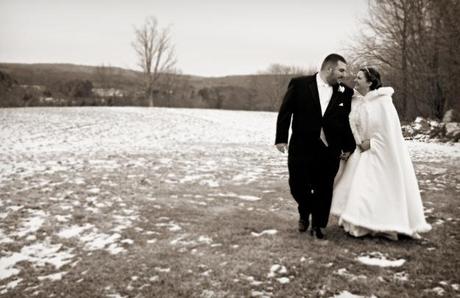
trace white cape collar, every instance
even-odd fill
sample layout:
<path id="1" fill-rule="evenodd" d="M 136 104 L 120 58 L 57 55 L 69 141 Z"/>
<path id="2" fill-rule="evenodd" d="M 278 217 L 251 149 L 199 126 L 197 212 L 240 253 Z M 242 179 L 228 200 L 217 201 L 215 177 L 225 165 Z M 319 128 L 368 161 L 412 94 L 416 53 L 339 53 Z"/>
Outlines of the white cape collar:
<path id="1" fill-rule="evenodd" d="M 365 100 L 371 100 L 375 98 L 387 96 L 390 97 L 394 94 L 394 89 L 391 87 L 381 87 L 379 88 L 368 92 L 364 97 Z"/>

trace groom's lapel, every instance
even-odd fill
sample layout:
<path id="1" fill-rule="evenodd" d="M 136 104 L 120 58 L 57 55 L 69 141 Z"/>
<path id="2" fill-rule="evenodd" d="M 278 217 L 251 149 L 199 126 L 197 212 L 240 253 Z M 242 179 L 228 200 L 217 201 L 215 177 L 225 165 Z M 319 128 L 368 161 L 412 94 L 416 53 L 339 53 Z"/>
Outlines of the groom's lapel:
<path id="1" fill-rule="evenodd" d="M 312 96 L 313 105 L 315 109 L 318 112 L 316 112 L 321 119 L 322 115 L 318 89 L 316 81 L 316 76 L 319 75 L 318 73 L 312 77 L 313 79 L 308 82 L 308 83 Z"/>
<path id="2" fill-rule="evenodd" d="M 327 117 L 328 113 L 330 113 L 331 109 L 334 107 L 336 102 L 338 98 L 338 84 L 334 84 L 336 85 L 333 85 L 333 91 L 330 102 L 329 103 L 327 107 L 323 117 Z"/>

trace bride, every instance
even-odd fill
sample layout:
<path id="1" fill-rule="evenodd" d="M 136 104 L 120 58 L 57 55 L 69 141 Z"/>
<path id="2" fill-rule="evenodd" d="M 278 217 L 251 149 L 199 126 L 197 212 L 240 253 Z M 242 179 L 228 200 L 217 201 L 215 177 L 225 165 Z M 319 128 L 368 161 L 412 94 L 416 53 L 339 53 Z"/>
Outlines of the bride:
<path id="1" fill-rule="evenodd" d="M 352 110 L 349 116 L 350 124 L 358 147 L 346 163 L 341 175 L 336 177 L 331 213 L 339 216 L 339 225 L 352 236 L 359 237 L 366 235 L 382 235 L 396 240 L 399 233 L 415 238 L 419 238 L 418 233 L 427 232 L 432 228 L 425 220 L 422 202 L 413 166 L 401 132 L 400 122 L 391 97 L 394 91 L 392 87 L 381 87 L 380 75 L 375 68 L 361 68 L 355 80 L 356 84 L 356 90 L 361 94 L 355 94 L 352 103 Z"/>

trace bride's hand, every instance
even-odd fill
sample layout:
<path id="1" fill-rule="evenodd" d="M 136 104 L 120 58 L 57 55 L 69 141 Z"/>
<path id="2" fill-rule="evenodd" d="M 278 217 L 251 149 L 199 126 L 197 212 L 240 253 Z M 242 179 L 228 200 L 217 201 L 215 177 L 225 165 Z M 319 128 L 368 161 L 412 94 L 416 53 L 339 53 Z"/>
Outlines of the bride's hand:
<path id="1" fill-rule="evenodd" d="M 370 140 L 368 139 L 363 141 L 357 146 L 360 148 L 361 152 L 364 152 L 370 149 Z"/>

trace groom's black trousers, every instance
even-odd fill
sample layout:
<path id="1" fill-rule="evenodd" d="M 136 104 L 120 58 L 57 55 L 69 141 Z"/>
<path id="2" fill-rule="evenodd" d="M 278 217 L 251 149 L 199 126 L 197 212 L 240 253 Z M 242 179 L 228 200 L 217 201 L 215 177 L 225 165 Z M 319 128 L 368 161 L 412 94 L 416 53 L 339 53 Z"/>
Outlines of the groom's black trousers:
<path id="1" fill-rule="evenodd" d="M 319 140 L 309 148 L 307 154 L 300 156 L 289 156 L 288 160 L 289 178 L 289 182 L 291 193 L 298 204 L 298 209 L 301 219 L 308 219 L 312 214 L 312 226 L 323 228 L 327 226 L 329 217 L 332 198 L 334 178 L 338 170 L 340 161 L 338 152 L 327 147 Z"/>

